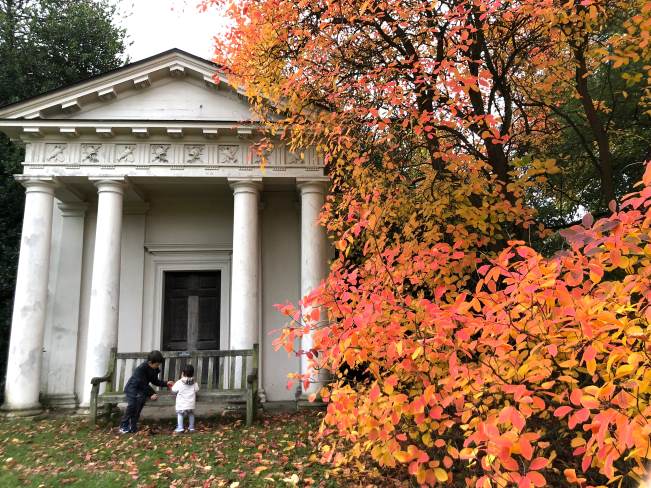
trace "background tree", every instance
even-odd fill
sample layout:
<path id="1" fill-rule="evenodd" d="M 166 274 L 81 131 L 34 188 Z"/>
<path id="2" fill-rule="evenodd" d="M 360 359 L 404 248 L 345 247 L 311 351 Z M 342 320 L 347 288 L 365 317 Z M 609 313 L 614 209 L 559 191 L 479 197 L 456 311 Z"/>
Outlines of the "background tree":
<path id="1" fill-rule="evenodd" d="M 0 107 L 89 77 L 121 66 L 127 61 L 125 50 L 127 46 L 125 30 L 117 24 L 116 7 L 107 0 L 81 0 L 72 2 L 63 0 L 0 0 Z M 0 205 L 3 211 L 0 217 L 0 334 L 0 376 L 3 382 L 10 328 L 14 287 L 24 203 L 24 190 L 13 180 L 13 175 L 22 172 L 23 150 L 0 133 Z"/>
<path id="2" fill-rule="evenodd" d="M 550 49 L 553 54 L 542 71 L 533 76 L 537 83 L 526 80 L 518 86 L 524 93 L 524 103 L 533 106 L 544 106 L 547 120 L 526 152 L 535 157 L 555 159 L 561 172 L 548 178 L 547 184 L 531 201 L 539 210 L 539 218 L 552 228 L 560 228 L 575 220 L 587 210 L 602 216 L 608 211 L 609 203 L 633 191 L 633 185 L 642 175 L 644 161 L 651 157 L 651 107 L 648 102 L 649 79 L 648 75 L 650 56 L 645 31 L 648 27 L 648 12 L 644 11 L 646 2 L 609 2 L 565 2 L 543 10 L 545 18 L 549 20 Z"/>

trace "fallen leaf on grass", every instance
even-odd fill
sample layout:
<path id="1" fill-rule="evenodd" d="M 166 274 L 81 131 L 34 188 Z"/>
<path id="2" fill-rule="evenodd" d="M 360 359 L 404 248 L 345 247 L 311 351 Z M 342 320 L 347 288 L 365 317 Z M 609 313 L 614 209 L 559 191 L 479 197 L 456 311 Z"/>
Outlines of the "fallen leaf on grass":
<path id="1" fill-rule="evenodd" d="M 287 478 L 283 478 L 282 482 L 283 481 L 290 484 L 294 486 L 297 486 L 300 480 L 297 474 L 292 474 L 291 476 Z"/>
<path id="2" fill-rule="evenodd" d="M 262 472 L 268 469 L 270 469 L 266 466 L 259 466 L 255 468 L 254 471 L 255 474 L 258 475 Z"/>

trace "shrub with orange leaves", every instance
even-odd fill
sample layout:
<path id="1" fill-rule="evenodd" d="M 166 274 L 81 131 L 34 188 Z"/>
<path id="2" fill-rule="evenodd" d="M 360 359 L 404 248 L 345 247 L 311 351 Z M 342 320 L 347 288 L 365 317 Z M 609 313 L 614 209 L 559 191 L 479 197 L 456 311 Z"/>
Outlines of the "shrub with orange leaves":
<path id="1" fill-rule="evenodd" d="M 330 320 L 326 327 L 304 317 L 303 327 L 287 327 L 280 342 L 289 343 L 308 330 L 315 335 L 316 366 L 340 372 L 322 393 L 329 403 L 322 431 L 335 444 L 324 453 L 330 460 L 339 445 L 347 448 L 338 460 L 370 454 L 380 465 L 392 467 L 402 464 L 425 486 L 454 479 L 461 486 L 556 486 L 568 483 L 580 486 L 596 486 L 619 480 L 626 486 L 643 478 L 647 461 L 651 458 L 651 200 L 651 164 L 647 165 L 642 191 L 626 198 L 620 211 L 594 223 L 588 214 L 581 225 L 564 231 L 569 248 L 548 259 L 520 242 L 512 242 L 478 271 L 472 294 L 444 284 L 445 270 L 463 267 L 468 254 L 445 243 L 407 250 L 386 244 L 377 259 L 368 259 L 361 267 L 345 268 L 345 259 L 338 259 L 325 285 L 305 299 L 304 305 L 327 306 Z M 404 286 L 430 280 L 436 274 L 444 281 L 431 296 L 404 293 Z M 368 369 L 371 379 L 365 384 L 349 384 L 341 370 L 358 367 Z"/>

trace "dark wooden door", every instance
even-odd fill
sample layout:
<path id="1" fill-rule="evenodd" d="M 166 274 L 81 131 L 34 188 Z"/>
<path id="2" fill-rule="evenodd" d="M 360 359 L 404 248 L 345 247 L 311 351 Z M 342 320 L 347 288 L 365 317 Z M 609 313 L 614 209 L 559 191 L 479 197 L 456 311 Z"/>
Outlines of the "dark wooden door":
<path id="1" fill-rule="evenodd" d="M 163 341 L 163 350 L 176 351 L 187 351 L 213 349 L 219 349 L 220 341 L 220 289 L 221 277 L 219 271 L 193 272 L 178 272 L 165 272 L 164 277 Z"/>

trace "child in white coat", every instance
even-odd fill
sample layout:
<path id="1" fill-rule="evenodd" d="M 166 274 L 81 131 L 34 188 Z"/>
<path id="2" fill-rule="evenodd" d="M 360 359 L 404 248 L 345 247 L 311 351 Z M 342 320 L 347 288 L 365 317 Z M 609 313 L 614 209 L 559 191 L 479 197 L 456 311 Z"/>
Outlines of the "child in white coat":
<path id="1" fill-rule="evenodd" d="M 187 416 L 189 421 L 188 432 L 194 432 L 195 426 L 195 419 L 194 412 L 196 401 L 196 393 L 199 389 L 199 385 L 194 380 L 194 369 L 192 365 L 186 365 L 182 371 L 182 377 L 172 387 L 172 392 L 176 393 L 176 402 L 175 407 L 177 415 L 177 426 L 174 433 L 180 433 L 184 432 L 184 417 Z"/>

